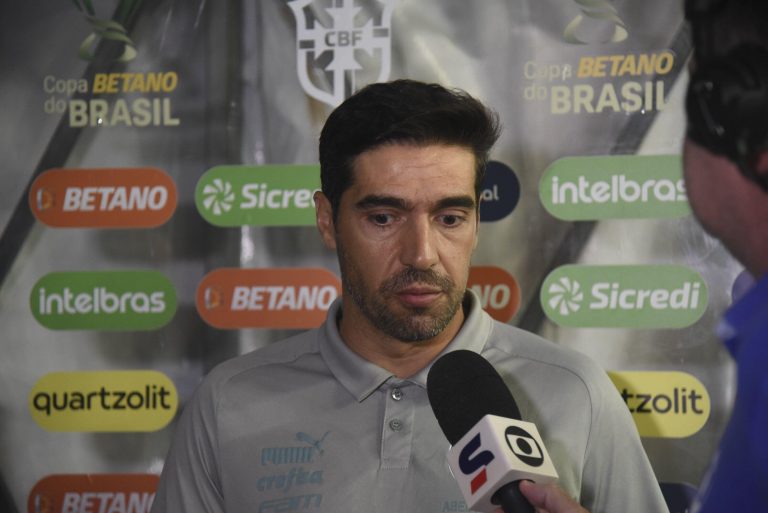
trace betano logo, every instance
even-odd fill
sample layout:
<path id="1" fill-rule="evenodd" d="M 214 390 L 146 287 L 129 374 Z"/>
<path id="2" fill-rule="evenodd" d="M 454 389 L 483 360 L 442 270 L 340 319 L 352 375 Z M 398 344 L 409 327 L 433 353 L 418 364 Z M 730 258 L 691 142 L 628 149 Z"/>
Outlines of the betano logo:
<path id="1" fill-rule="evenodd" d="M 29 513 L 149 513 L 154 499 L 159 479 L 159 475 L 149 474 L 53 474 L 45 477 L 37 482 L 29 493 L 27 504 Z"/>
<path id="2" fill-rule="evenodd" d="M 623 371 L 621 372 L 608 372 L 609 376 L 621 394 L 631 413 L 641 436 L 647 437 L 678 438 L 688 437 L 700 431 L 708 420 L 711 410 L 710 397 L 704 385 L 692 375 L 680 372 L 650 371 Z"/>
<path id="3" fill-rule="evenodd" d="M 48 226 L 57 227 L 132 228 L 147 228 L 159 226 L 168 221 L 177 206 L 177 194 L 174 182 L 165 172 L 154 168 L 63 169 L 58 168 L 43 172 L 32 184 L 28 197 L 30 208 L 37 219 Z"/>
<path id="4" fill-rule="evenodd" d="M 204 277 L 197 289 L 196 302 L 198 312 L 207 323 L 218 328 L 270 328 L 303 329 L 318 327 L 324 321 L 327 310 L 341 292 L 340 280 L 328 270 L 316 268 L 289 268 L 255 269 L 223 268 L 213 271 Z"/>
<path id="5" fill-rule="evenodd" d="M 40 324 L 50 329 L 121 330 L 149 330 L 158 328 L 168 323 L 175 313 L 177 303 L 175 290 L 171 282 L 161 273 L 154 271 L 130 271 L 56 272 L 45 275 L 34 286 L 30 295 L 30 304 L 33 315 Z"/>
<path id="6" fill-rule="evenodd" d="M 198 211 L 210 223 L 217 226 L 310 226 L 315 224 L 313 193 L 320 188 L 319 166 L 315 165 L 267 165 L 265 166 L 220 166 L 212 168 L 201 177 L 197 185 L 195 194 Z"/>
<path id="7" fill-rule="evenodd" d="M 621 265 L 595 266 L 567 265 L 553 270 L 544 281 L 540 293 L 541 304 L 548 317 L 561 326 L 580 327 L 665 328 L 681 328 L 691 325 L 699 319 L 707 307 L 708 295 L 706 284 L 698 273 L 684 266 L 670 265 L 653 265 L 643 266 Z"/>
<path id="8" fill-rule="evenodd" d="M 36 382 L 29 394 L 28 403 L 31 415 L 37 424 L 48 431 L 71 432 L 146 432 L 159 430 L 168 424 L 175 414 L 178 406 L 177 392 L 172 382 L 165 374 L 155 371 L 140 370 L 136 371 L 101 371 L 57 372 L 46 374 Z"/>
<path id="9" fill-rule="evenodd" d="M 681 160 L 680 156 L 602 156 L 598 157 L 570 157 L 557 160 L 546 171 L 541 180 L 539 191 L 540 199 L 546 209 L 555 217 L 566 220 L 590 220 L 632 218 L 663 218 L 684 216 L 691 213 L 683 181 Z"/>
<path id="10" fill-rule="evenodd" d="M 472 289 L 480 298 L 482 307 L 495 319 L 501 322 L 509 322 L 517 312 L 520 304 L 520 292 L 518 284 L 514 277 L 501 268 L 492 266 L 475 266 L 470 269 L 467 288 Z"/>

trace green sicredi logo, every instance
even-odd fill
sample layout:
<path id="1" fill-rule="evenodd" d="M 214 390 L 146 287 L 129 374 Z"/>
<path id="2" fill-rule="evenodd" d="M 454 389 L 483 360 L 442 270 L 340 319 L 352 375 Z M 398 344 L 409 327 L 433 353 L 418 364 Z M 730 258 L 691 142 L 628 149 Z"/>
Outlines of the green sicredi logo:
<path id="1" fill-rule="evenodd" d="M 549 319 L 562 326 L 577 327 L 664 328 L 681 328 L 691 325 L 703 315 L 708 303 L 708 292 L 705 282 L 698 273 L 687 267 L 675 265 L 651 265 L 643 266 L 621 265 L 595 266 L 567 265 L 553 270 L 545 279 L 540 292 L 541 305 Z"/>
<path id="2" fill-rule="evenodd" d="M 33 315 L 40 324 L 50 329 L 59 330 L 79 329 L 90 330 L 149 330 L 158 328 L 168 323 L 175 313 L 177 303 L 175 290 L 171 282 L 161 273 L 154 271 L 131 271 L 62 272 L 55 272 L 44 276 L 35 284 L 30 295 L 30 304 Z"/>
<path id="3" fill-rule="evenodd" d="M 539 194 L 544 207 L 555 217 L 566 220 L 592 220 L 630 218 L 659 218 L 680 217 L 690 214 L 690 209 L 683 181 L 681 157 L 670 155 L 651 156 L 624 156 L 568 157 L 557 160 L 546 170 L 540 183 Z"/>
<path id="4" fill-rule="evenodd" d="M 319 165 L 266 165 L 264 166 L 218 166 L 207 171 L 198 182 L 195 195 L 198 212 L 211 224 L 224 227 L 241 226 L 310 226 L 315 224 L 313 193 L 320 188 Z"/>

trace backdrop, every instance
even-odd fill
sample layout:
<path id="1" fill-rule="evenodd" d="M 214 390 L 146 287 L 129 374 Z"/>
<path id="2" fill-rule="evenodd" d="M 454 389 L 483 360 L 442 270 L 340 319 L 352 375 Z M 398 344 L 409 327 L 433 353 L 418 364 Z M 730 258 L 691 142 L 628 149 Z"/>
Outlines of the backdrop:
<path id="1" fill-rule="evenodd" d="M 335 256 L 323 248 L 313 225 L 312 191 L 318 187 L 317 136 L 328 113 L 354 91 L 371 82 L 409 77 L 465 89 L 497 110 L 505 130 L 493 152 L 483 193 L 480 235 L 470 281 L 492 316 L 593 356 L 609 373 L 634 417 L 653 466 L 674 511 L 681 511 L 702 479 L 732 406 L 735 369 L 714 333 L 718 317 L 728 305 L 741 268 L 691 218 L 681 177 L 680 154 L 689 44 L 680 2 L 653 0 L 257 0 L 28 1 L 0 3 L 0 181 L 0 318 L 3 328 L 0 368 L 0 505 L 1 511 L 76 511 L 87 493 L 101 493 L 102 508 L 130 500 L 134 512 L 148 511 L 177 416 L 204 374 L 218 362 L 319 324 L 340 287 Z"/>

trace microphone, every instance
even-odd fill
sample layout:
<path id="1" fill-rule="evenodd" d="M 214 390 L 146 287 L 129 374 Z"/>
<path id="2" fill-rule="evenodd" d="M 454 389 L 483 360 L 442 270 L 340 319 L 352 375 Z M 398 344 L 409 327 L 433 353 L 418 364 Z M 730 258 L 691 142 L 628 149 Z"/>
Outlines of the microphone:
<path id="1" fill-rule="evenodd" d="M 441 428 L 452 447 L 448 453 L 448 463 L 467 503 L 468 509 L 491 513 L 501 506 L 505 513 L 533 513 L 534 509 L 519 490 L 519 481 L 524 480 L 546 483 L 555 481 L 558 476 L 535 425 L 522 420 L 514 398 L 501 377 L 489 362 L 477 353 L 467 350 L 456 350 L 443 355 L 434 362 L 427 376 L 427 393 L 433 411 Z"/>

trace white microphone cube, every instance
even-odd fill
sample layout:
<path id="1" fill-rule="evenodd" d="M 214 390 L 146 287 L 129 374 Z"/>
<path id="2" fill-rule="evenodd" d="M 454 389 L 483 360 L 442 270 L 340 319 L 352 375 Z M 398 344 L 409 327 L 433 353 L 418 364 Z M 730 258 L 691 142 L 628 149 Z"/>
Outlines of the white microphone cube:
<path id="1" fill-rule="evenodd" d="M 455 444 L 451 448 L 448 453 L 448 463 L 458 483 L 469 509 L 484 512 L 492 512 L 500 506 L 491 502 L 491 498 L 500 487 L 507 483 L 525 479 L 540 483 L 554 482 L 558 476 L 538 431 L 533 423 L 487 414 Z"/>

